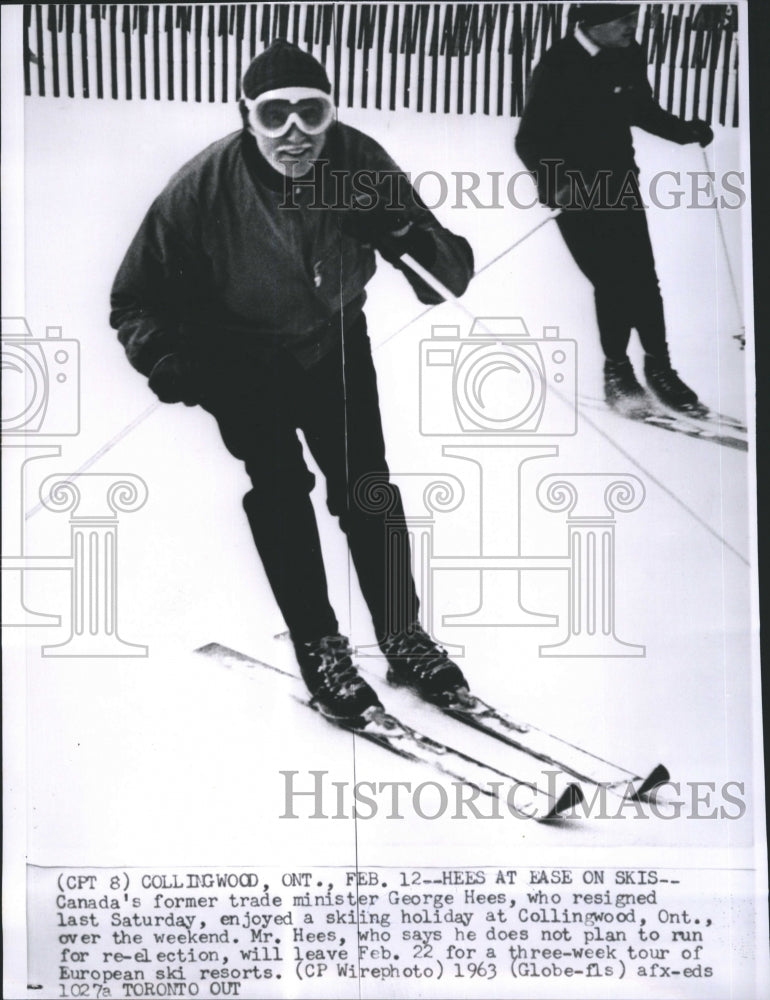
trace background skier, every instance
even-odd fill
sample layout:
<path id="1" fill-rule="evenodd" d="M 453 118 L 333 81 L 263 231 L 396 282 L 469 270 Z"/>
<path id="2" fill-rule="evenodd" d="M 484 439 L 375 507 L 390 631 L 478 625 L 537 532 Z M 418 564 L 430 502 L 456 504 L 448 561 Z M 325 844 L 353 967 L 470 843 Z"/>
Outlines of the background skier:
<path id="1" fill-rule="evenodd" d="M 654 99 L 647 77 L 644 51 L 635 41 L 639 5 L 580 4 L 575 32 L 546 51 L 533 74 L 515 145 L 524 164 L 536 175 L 540 199 L 549 206 L 563 209 L 556 222 L 576 263 L 594 286 L 597 318 L 605 360 L 604 375 L 606 403 L 628 416 L 649 413 L 649 399 L 636 377 L 627 353 L 632 328 L 636 328 L 645 354 L 644 371 L 647 384 L 663 405 L 703 417 L 708 411 L 671 366 L 662 301 L 638 178 L 631 133 L 631 125 L 680 144 L 697 142 L 706 147 L 714 137 L 709 125 L 699 120 L 685 121 L 663 110 Z"/>
<path id="2" fill-rule="evenodd" d="M 339 518 L 391 677 L 435 702 L 466 687 L 461 671 L 420 627 L 405 525 L 398 540 L 399 558 L 388 563 L 386 541 L 402 511 L 398 490 L 388 479 L 376 380 L 363 310 L 366 284 L 376 269 L 374 249 L 405 272 L 422 302 L 436 302 L 438 296 L 397 262 L 404 251 L 412 255 L 456 295 L 463 293 L 473 273 L 473 255 L 466 241 L 443 228 L 417 198 L 400 169 L 373 139 L 336 121 L 330 83 L 321 63 L 281 38 L 252 61 L 243 78 L 242 130 L 217 141 L 180 169 L 152 205 L 122 262 L 113 286 L 111 320 L 131 362 L 162 401 L 202 405 L 215 416 L 226 448 L 244 463 L 253 487 L 243 500 L 246 515 L 271 588 L 290 631 L 302 675 L 323 712 L 354 721 L 380 702 L 372 688 L 360 677 L 329 600 L 317 526 L 309 494 L 314 484 L 296 432 L 300 430 L 326 479 L 328 509 Z M 355 486 L 364 477 L 375 477 L 391 495 L 388 512 L 356 502 Z"/>

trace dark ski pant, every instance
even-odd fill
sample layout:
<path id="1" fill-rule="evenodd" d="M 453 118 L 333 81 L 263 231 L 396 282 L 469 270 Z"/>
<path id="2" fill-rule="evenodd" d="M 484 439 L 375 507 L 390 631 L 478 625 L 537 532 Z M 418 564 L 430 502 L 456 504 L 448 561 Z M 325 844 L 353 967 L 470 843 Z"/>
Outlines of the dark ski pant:
<path id="1" fill-rule="evenodd" d="M 626 355 L 632 329 L 636 329 L 645 353 L 663 358 L 668 357 L 663 305 L 644 208 L 627 206 L 566 210 L 557 217 L 557 224 L 576 264 L 593 285 L 601 345 L 606 358 L 613 360 L 623 360 Z"/>
<path id="2" fill-rule="evenodd" d="M 204 405 L 216 417 L 224 443 L 232 454 L 243 461 L 254 488 L 244 497 L 244 508 L 263 567 L 294 642 L 307 641 L 338 633 L 339 626 L 329 599 L 316 519 L 310 497 L 316 479 L 306 465 L 297 431 L 302 430 L 309 450 L 326 479 L 328 510 L 339 519 L 378 638 L 406 627 L 418 618 L 419 606 L 412 575 L 409 542 L 399 490 L 389 480 L 381 422 L 377 382 L 363 313 L 344 332 L 342 341 L 311 368 L 304 370 L 289 352 L 283 352 L 266 366 L 245 365 L 231 371 L 221 389 L 210 394 Z"/>

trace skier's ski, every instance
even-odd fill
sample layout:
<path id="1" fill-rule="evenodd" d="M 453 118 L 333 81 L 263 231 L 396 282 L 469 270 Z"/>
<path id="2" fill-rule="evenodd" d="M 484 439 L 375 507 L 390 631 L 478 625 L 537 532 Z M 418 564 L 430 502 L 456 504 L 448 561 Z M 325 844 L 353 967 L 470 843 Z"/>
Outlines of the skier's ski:
<path id="1" fill-rule="evenodd" d="M 640 799 L 671 778 L 665 766 L 659 764 L 645 775 L 636 774 L 534 726 L 516 721 L 477 697 L 470 695 L 444 707 L 436 706 L 445 714 L 563 771 L 581 781 L 603 786 L 625 798 Z"/>
<path id="2" fill-rule="evenodd" d="M 720 433 L 707 425 L 701 426 L 695 422 L 663 412 L 655 412 L 641 418 L 629 418 L 669 431 L 679 433 L 692 438 L 707 440 L 731 449 L 748 452 L 748 443 L 745 439 L 732 435 Z"/>
<path id="3" fill-rule="evenodd" d="M 443 706 L 430 702 L 431 707 L 542 762 L 557 768 L 581 782 L 602 786 L 620 797 L 635 800 L 643 798 L 670 779 L 670 772 L 661 763 L 641 775 L 626 769 L 563 739 L 527 723 L 517 721 L 476 696 L 470 694 L 455 703 Z M 273 638 L 287 638 L 289 633 L 280 633 Z"/>
<path id="4" fill-rule="evenodd" d="M 422 734 L 380 709 L 370 709 L 357 725 L 327 715 L 308 697 L 295 696 L 296 700 L 317 711 L 334 724 L 411 761 L 425 764 L 452 778 L 475 788 L 483 794 L 496 798 L 504 798 L 508 806 L 524 817 L 540 820 L 552 819 L 580 804 L 584 798 L 580 787 L 573 782 L 564 781 L 563 775 L 554 773 L 550 777 L 548 790 L 529 780 L 523 781 L 484 762 Z M 229 668 L 243 670 L 248 674 L 256 667 L 268 669 L 292 680 L 298 680 L 295 676 L 270 664 L 216 643 L 209 643 L 195 652 L 215 658 Z M 505 784 L 505 794 L 500 793 Z"/>
<path id="5" fill-rule="evenodd" d="M 708 408 L 704 414 L 684 412 L 680 416 L 693 421 L 698 425 L 706 425 L 715 429 L 726 428 L 740 434 L 746 435 L 748 433 L 747 426 L 739 419 L 719 412 Z M 677 416 L 676 411 L 667 411 L 665 412 L 670 412 Z"/>
<path id="6" fill-rule="evenodd" d="M 611 408 L 603 401 L 581 396 L 580 403 L 595 409 L 601 409 L 619 417 L 690 437 L 709 441 L 735 450 L 748 451 L 748 443 L 745 438 L 721 433 L 715 429 L 719 423 L 706 419 L 702 420 L 675 414 L 662 409 L 652 408 L 647 412 L 636 415 L 625 415 Z"/>

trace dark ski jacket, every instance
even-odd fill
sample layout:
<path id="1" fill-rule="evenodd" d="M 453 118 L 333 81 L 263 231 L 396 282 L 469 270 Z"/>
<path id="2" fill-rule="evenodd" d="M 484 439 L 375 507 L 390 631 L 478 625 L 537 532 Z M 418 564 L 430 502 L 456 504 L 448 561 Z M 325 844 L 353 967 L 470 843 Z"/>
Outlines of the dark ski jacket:
<path id="1" fill-rule="evenodd" d="M 603 50 L 593 56 L 571 35 L 553 46 L 545 53 L 533 72 L 522 117 L 515 141 L 516 151 L 528 169 L 536 175 L 540 200 L 553 207 L 556 188 L 566 181 L 565 170 L 578 171 L 589 190 L 601 171 L 609 172 L 608 185 L 610 192 L 619 190 L 628 175 L 638 176 L 631 131 L 631 125 L 680 144 L 692 141 L 692 132 L 687 123 L 666 111 L 655 100 L 648 79 L 644 52 L 636 42 L 624 49 Z M 552 161 L 560 161 L 562 165 L 556 168 Z"/>
<path id="2" fill-rule="evenodd" d="M 179 170 L 150 207 L 120 267 L 112 287 L 110 320 L 133 366 L 146 376 L 165 355 L 178 354 L 203 367 L 247 359 L 265 363 L 282 348 L 290 349 L 305 368 L 315 363 L 339 337 L 339 313 L 344 312 L 346 324 L 354 321 L 364 305 L 366 284 L 375 272 L 375 253 L 369 244 L 340 232 L 339 209 L 348 194 L 339 194 L 340 177 L 362 171 L 398 171 L 398 167 L 374 140 L 347 125 L 332 123 L 321 155 L 329 168 L 315 171 L 318 184 L 295 181 L 288 202 L 284 178 L 270 167 L 259 152 L 254 137 L 244 129 L 212 144 Z M 456 295 L 463 293 L 473 273 L 473 256 L 469 244 L 440 225 L 407 184 L 406 214 L 415 227 L 431 234 L 431 272 Z M 422 302 L 436 302 L 441 298 L 401 266 Z"/>

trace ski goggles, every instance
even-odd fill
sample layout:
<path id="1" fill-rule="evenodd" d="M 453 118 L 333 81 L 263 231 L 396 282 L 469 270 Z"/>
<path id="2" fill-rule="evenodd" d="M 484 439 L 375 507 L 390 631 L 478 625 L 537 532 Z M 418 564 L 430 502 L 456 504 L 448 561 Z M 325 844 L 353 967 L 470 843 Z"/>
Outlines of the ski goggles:
<path id="1" fill-rule="evenodd" d="M 244 99 L 249 111 L 249 118 L 253 129 L 268 138 L 277 138 L 287 134 L 295 124 L 304 134 L 317 135 L 324 131 L 334 118 L 335 108 L 331 98 L 322 91 L 313 88 L 293 87 L 269 91 L 254 99 Z"/>

